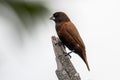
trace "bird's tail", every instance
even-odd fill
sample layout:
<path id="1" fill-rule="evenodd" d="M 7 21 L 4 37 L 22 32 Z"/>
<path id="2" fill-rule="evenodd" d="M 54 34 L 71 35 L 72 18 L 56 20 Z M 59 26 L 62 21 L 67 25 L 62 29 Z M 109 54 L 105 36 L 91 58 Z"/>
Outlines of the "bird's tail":
<path id="1" fill-rule="evenodd" d="M 90 70 L 89 65 L 87 59 L 84 61 L 88 69 L 89 72 Z"/>
<path id="2" fill-rule="evenodd" d="M 88 71 L 90 71 L 90 69 L 87 59 L 86 53 L 82 54 L 83 55 L 79 54 L 78 54 L 82 59 L 85 63 L 87 67 Z"/>

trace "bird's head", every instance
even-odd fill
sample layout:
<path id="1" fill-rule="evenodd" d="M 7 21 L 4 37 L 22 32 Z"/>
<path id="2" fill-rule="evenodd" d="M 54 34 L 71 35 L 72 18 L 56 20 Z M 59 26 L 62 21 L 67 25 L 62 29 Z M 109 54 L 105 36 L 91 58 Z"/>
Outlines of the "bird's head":
<path id="1" fill-rule="evenodd" d="M 58 12 L 54 13 L 52 17 L 49 19 L 55 21 L 55 23 L 64 22 L 70 21 L 70 20 L 67 15 L 63 12 Z"/>

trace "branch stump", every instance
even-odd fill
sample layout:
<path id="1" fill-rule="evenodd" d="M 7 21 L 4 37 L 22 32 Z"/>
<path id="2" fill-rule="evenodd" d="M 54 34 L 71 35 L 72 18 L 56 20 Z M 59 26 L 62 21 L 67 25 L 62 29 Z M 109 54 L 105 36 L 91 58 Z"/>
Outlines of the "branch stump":
<path id="1" fill-rule="evenodd" d="M 57 67 L 56 74 L 59 80 L 81 80 L 80 76 L 79 75 L 75 69 L 71 61 L 70 60 L 69 56 L 65 56 L 67 53 L 64 46 L 63 45 L 59 39 L 60 38 L 58 38 L 54 36 L 52 36 L 52 42 L 54 50 L 54 51 L 56 58 Z"/>

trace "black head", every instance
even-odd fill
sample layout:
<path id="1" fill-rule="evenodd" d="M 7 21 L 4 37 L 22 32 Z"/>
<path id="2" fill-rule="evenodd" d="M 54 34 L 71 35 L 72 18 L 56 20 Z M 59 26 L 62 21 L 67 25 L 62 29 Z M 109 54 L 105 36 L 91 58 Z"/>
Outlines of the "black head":
<path id="1" fill-rule="evenodd" d="M 70 21 L 70 20 L 67 15 L 63 12 L 58 12 L 54 13 L 52 17 L 50 19 L 55 21 L 56 23 L 61 22 L 65 22 Z"/>

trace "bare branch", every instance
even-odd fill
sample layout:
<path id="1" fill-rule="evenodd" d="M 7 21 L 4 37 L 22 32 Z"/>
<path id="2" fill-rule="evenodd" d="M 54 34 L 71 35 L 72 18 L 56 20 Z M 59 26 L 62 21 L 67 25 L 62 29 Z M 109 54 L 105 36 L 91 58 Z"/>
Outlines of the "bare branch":
<path id="1" fill-rule="evenodd" d="M 58 37 L 57 39 L 55 36 L 52 36 L 52 41 L 55 54 L 56 58 L 57 67 L 56 74 L 59 80 L 81 80 L 79 75 L 72 64 L 68 56 L 65 56 L 66 52 L 67 53 L 64 47 L 60 41 Z"/>

